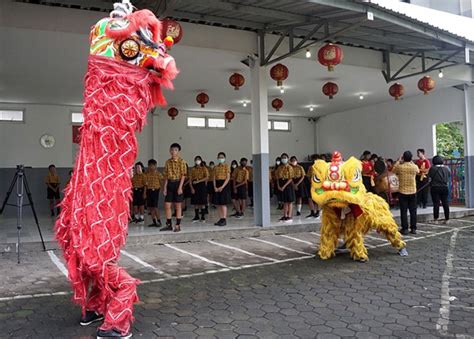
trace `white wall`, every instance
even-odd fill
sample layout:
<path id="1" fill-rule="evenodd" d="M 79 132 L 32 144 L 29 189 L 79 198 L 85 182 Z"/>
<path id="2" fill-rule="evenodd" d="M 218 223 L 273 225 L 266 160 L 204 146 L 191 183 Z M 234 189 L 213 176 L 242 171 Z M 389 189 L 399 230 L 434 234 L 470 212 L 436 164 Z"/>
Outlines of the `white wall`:
<path id="1" fill-rule="evenodd" d="M 24 123 L 10 122 L 0 122 L 0 168 L 9 167 L 14 167 L 18 164 L 23 164 L 35 167 L 46 167 L 53 162 L 58 167 L 72 167 L 73 161 L 73 153 L 71 111 L 80 111 L 81 107 L 58 105 L 26 104 L 4 104 L 0 103 L 0 109 L 25 109 Z M 148 157 L 152 155 L 152 126 L 150 125 L 145 127 L 142 133 L 138 136 L 140 157 Z M 50 149 L 46 149 L 41 146 L 39 140 L 41 136 L 46 133 L 50 134 L 55 137 L 56 142 L 54 147 Z"/>
<path id="2" fill-rule="evenodd" d="M 449 88 L 441 90 L 437 90 L 428 95 L 417 95 L 398 101 L 393 101 L 330 115 L 323 117 L 317 122 L 317 140 L 319 152 L 330 152 L 334 150 L 340 150 L 346 158 L 351 155 L 359 156 L 366 149 L 385 157 L 397 157 L 405 150 L 416 151 L 417 148 L 424 148 L 429 156 L 433 156 L 433 125 L 437 123 L 455 121 L 463 121 L 463 92 L 454 88 Z"/>
<path id="3" fill-rule="evenodd" d="M 215 130 L 191 128 L 186 128 L 186 119 L 187 115 L 199 116 L 203 113 L 181 112 L 175 120 L 171 120 L 164 111 L 153 117 L 155 131 L 154 138 L 154 156 L 161 167 L 169 156 L 169 145 L 174 142 L 180 143 L 182 147 L 182 156 L 188 163 L 192 163 L 194 156 L 200 154 L 206 161 L 215 160 L 219 151 L 225 152 L 229 161 L 233 159 L 238 160 L 242 157 L 252 158 L 251 114 L 236 114 L 235 119 L 223 130 Z M 270 158 L 272 163 L 274 158 L 284 152 L 295 155 L 302 161 L 307 156 L 314 153 L 314 123 L 305 118 L 299 117 L 278 117 L 278 119 L 291 120 L 292 132 L 269 131 Z"/>

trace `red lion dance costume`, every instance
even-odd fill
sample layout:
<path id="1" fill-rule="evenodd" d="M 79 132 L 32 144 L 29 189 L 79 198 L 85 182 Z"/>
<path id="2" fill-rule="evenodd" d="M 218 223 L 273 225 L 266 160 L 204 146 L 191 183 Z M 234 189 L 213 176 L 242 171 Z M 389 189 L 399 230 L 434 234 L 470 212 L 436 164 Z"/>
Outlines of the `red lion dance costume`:
<path id="1" fill-rule="evenodd" d="M 160 88 L 173 88 L 172 81 L 178 73 L 174 59 L 168 55 L 166 47 L 161 39 L 161 24 L 151 11 L 143 10 L 134 12 L 129 0 L 123 0 L 122 3 L 116 3 L 110 17 L 101 20 L 91 29 L 90 40 L 91 45 L 85 84 L 84 122 L 81 128 L 81 142 L 72 177 L 66 189 L 60 216 L 56 224 L 56 238 L 62 248 L 74 294 L 73 301 L 82 306 L 83 318 L 92 312 L 105 321 L 98 330 L 98 337 L 131 337 L 130 327 L 133 320 L 133 304 L 138 301 L 136 286 L 139 282 L 118 265 L 120 250 L 125 244 L 128 231 L 129 207 L 131 196 L 131 170 L 137 154 L 135 131 L 142 129 L 146 121 L 147 112 L 156 105 L 167 105 Z M 166 37 L 168 45 L 171 37 Z"/>

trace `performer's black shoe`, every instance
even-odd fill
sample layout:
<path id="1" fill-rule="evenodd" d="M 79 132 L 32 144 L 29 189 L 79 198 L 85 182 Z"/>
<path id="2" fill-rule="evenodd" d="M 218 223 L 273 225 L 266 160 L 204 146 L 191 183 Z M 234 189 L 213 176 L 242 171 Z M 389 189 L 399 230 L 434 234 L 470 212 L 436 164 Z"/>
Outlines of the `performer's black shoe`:
<path id="1" fill-rule="evenodd" d="M 133 337 L 131 332 L 125 335 L 120 335 L 122 334 L 118 331 L 114 330 L 115 329 L 105 331 L 105 330 L 98 329 L 97 334 L 97 339 L 108 338 L 122 338 L 124 339 Z"/>
<path id="2" fill-rule="evenodd" d="M 313 217 L 315 218 L 318 218 L 320 215 L 320 210 L 318 210 L 314 213 Z"/>
<path id="3" fill-rule="evenodd" d="M 416 229 L 411 229 L 410 232 L 410 234 L 412 234 L 416 235 L 417 234 Z"/>
<path id="4" fill-rule="evenodd" d="M 173 231 L 173 228 L 171 224 L 166 224 L 164 227 L 160 228 L 159 232 L 160 230 L 160 232 L 163 231 Z"/>
<path id="5" fill-rule="evenodd" d="M 409 231 L 408 233 L 408 229 L 401 229 L 400 232 L 402 235 L 408 235 Z"/>
<path id="6" fill-rule="evenodd" d="M 81 318 L 80 323 L 81 326 L 87 326 L 91 324 L 96 322 L 101 321 L 105 318 L 103 317 L 105 316 L 97 314 L 95 311 L 86 311 L 86 312 L 85 316 Z"/>

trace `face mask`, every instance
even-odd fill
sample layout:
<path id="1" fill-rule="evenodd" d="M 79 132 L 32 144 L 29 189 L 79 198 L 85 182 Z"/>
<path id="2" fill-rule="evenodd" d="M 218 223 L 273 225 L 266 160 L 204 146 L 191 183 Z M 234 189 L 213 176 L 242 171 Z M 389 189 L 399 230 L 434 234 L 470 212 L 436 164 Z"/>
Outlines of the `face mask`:
<path id="1" fill-rule="evenodd" d="M 210 168 L 213 169 L 214 167 L 214 165 L 210 165 Z"/>
<path id="2" fill-rule="evenodd" d="M 282 158 L 281 161 L 283 164 L 287 164 L 288 163 L 288 159 L 286 158 Z"/>
<path id="3" fill-rule="evenodd" d="M 291 165 L 295 166 L 298 164 L 296 163 L 298 162 L 294 161 L 290 163 L 292 164 Z"/>
<path id="4" fill-rule="evenodd" d="M 279 166 L 281 162 L 280 161 L 276 161 L 276 165 Z"/>
<path id="5" fill-rule="evenodd" d="M 219 158 L 218 161 L 221 165 L 222 164 L 225 162 L 225 158 Z"/>
<path id="6" fill-rule="evenodd" d="M 234 164 L 233 163 L 232 168 L 236 168 L 238 166 Z"/>
<path id="7" fill-rule="evenodd" d="M 201 164 L 201 160 L 197 160 L 196 159 L 195 164 L 199 166 Z"/>

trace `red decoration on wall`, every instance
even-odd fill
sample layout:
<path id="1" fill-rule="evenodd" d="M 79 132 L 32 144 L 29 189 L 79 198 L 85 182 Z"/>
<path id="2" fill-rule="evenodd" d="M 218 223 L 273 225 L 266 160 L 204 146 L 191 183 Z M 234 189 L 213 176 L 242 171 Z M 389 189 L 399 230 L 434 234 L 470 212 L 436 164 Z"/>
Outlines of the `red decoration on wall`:
<path id="1" fill-rule="evenodd" d="M 283 85 L 283 81 L 287 79 L 288 75 L 288 68 L 284 65 L 279 63 L 271 68 L 270 73 L 270 75 L 273 80 L 277 81 L 277 86 L 281 87 Z"/>
<path id="2" fill-rule="evenodd" d="M 183 30 L 181 26 L 177 21 L 170 19 L 165 19 L 161 21 L 162 23 L 162 29 L 161 38 L 164 42 L 167 36 L 170 36 L 173 40 L 174 44 L 175 44 L 179 43 L 183 35 Z"/>
<path id="3" fill-rule="evenodd" d="M 80 125 L 73 125 L 72 128 L 72 142 L 78 144 L 80 144 Z"/>
<path id="4" fill-rule="evenodd" d="M 240 87 L 244 86 L 245 80 L 244 76 L 239 73 L 234 73 L 230 76 L 229 81 L 229 82 L 234 88 L 234 90 L 239 90 L 239 86 Z"/>
<path id="5" fill-rule="evenodd" d="M 205 106 L 209 101 L 209 97 L 206 93 L 202 92 L 197 95 L 196 100 L 201 106 L 201 108 L 204 108 Z"/>
<path id="6" fill-rule="evenodd" d="M 394 83 L 396 84 L 391 85 L 389 89 L 389 94 L 397 100 L 404 95 L 404 87 L 403 85 L 399 83 Z"/>
<path id="7" fill-rule="evenodd" d="M 418 88 L 425 93 L 423 94 L 426 95 L 432 90 L 435 88 L 435 81 L 429 76 L 425 76 L 418 81 Z"/>
<path id="8" fill-rule="evenodd" d="M 338 92 L 338 85 L 332 82 L 327 82 L 327 83 L 323 85 L 322 91 L 325 95 L 329 97 L 329 99 L 333 99 L 334 95 L 336 95 Z"/>
<path id="9" fill-rule="evenodd" d="M 229 110 L 225 112 L 225 120 L 226 118 L 229 123 L 233 120 L 235 116 L 234 112 L 233 112 Z"/>
<path id="10" fill-rule="evenodd" d="M 323 66 L 327 66 L 328 71 L 333 71 L 335 66 L 339 64 L 343 59 L 343 51 L 339 46 L 329 43 L 319 49 L 318 54 L 318 60 Z"/>
<path id="11" fill-rule="evenodd" d="M 168 113 L 167 111 L 169 118 L 170 116 L 172 120 L 175 120 L 175 118 L 178 114 L 179 112 L 175 107 L 171 107 L 170 109 L 169 107 Z"/>
<path id="12" fill-rule="evenodd" d="M 280 98 L 276 98 L 272 100 L 272 104 L 271 102 L 273 108 L 277 111 L 279 111 L 283 106 L 283 102 Z"/>

